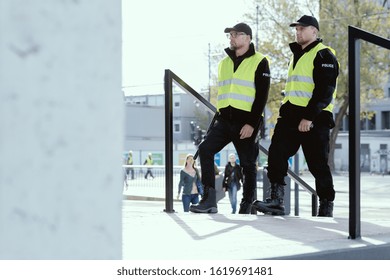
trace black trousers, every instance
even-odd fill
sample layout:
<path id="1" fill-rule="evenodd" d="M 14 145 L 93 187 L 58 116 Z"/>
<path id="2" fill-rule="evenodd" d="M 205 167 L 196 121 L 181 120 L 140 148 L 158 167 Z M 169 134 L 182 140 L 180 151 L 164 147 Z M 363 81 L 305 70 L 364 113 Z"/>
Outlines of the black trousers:
<path id="1" fill-rule="evenodd" d="M 255 197 L 257 172 L 256 165 L 256 161 L 259 153 L 257 132 L 258 134 L 258 128 L 255 128 L 251 138 L 241 139 L 239 134 L 241 129 L 245 124 L 241 121 L 229 121 L 219 117 L 218 118 L 203 141 L 199 146 L 199 155 L 201 168 L 202 182 L 205 187 L 215 188 L 214 156 L 228 144 L 232 142 L 237 152 L 243 172 L 244 177 L 243 192 L 243 200 L 251 203 Z"/>
<path id="2" fill-rule="evenodd" d="M 279 119 L 276 125 L 269 150 L 268 161 L 268 177 L 271 183 L 275 183 L 284 184 L 284 177 L 287 176 L 288 160 L 291 156 L 295 155 L 301 145 L 309 170 L 315 178 L 315 185 L 317 193 L 320 199 L 326 199 L 333 201 L 335 197 L 332 175 L 328 164 L 330 128 L 325 126 L 316 125 L 308 132 L 299 132 L 297 127 L 293 128 L 281 119 Z"/>

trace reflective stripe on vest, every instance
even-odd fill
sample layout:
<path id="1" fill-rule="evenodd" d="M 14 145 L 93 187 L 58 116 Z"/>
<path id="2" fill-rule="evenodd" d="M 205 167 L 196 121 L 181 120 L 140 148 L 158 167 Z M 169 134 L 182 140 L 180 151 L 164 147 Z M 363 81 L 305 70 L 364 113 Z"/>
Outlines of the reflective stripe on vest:
<path id="1" fill-rule="evenodd" d="M 285 88 L 285 97 L 282 103 L 284 104 L 288 101 L 293 104 L 298 106 L 305 107 L 307 106 L 309 101 L 312 97 L 313 92 L 315 85 L 313 80 L 314 60 L 318 52 L 323 49 L 328 48 L 335 54 L 335 51 L 329 47 L 326 46 L 320 43 L 312 49 L 304 54 L 298 61 L 294 69 L 293 66 L 293 55 L 289 65 L 288 73 L 288 77 Z M 324 109 L 322 109 L 332 112 L 334 105 L 334 100 L 336 96 L 336 89 L 334 90 L 332 102 Z"/>
<path id="2" fill-rule="evenodd" d="M 217 108 L 218 110 L 229 106 L 245 111 L 251 112 L 253 102 L 255 98 L 256 91 L 254 77 L 255 79 L 255 73 L 259 64 L 265 56 L 257 52 L 252 56 L 244 59 L 234 73 L 234 63 L 230 57 L 225 57 L 219 65 L 218 72 L 218 85 Z"/>

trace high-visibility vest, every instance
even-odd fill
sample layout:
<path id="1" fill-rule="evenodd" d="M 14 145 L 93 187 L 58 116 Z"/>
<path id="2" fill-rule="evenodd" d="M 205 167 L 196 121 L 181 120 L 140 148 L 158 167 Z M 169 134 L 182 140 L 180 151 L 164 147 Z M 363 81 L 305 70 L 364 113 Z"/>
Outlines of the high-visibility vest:
<path id="1" fill-rule="evenodd" d="M 313 92 L 315 85 L 313 80 L 314 60 L 318 52 L 323 49 L 327 48 L 331 50 L 334 55 L 335 51 L 331 48 L 321 43 L 319 43 L 312 49 L 307 52 L 299 59 L 294 68 L 293 65 L 293 61 L 294 57 L 292 56 L 289 66 L 288 73 L 288 77 L 287 82 L 285 88 L 285 97 L 282 102 L 283 104 L 288 101 L 293 104 L 302 107 L 306 107 L 309 101 L 312 97 Z M 332 102 L 324 109 L 332 113 L 334 105 L 334 100 L 336 96 L 336 88 L 334 89 Z"/>
<path id="2" fill-rule="evenodd" d="M 146 159 L 147 165 L 153 165 L 153 160 L 151 158 L 147 157 Z"/>
<path id="3" fill-rule="evenodd" d="M 256 92 L 255 83 L 255 73 L 259 64 L 265 56 L 257 52 L 255 54 L 243 60 L 236 71 L 234 73 L 234 62 L 230 57 L 226 57 L 220 62 L 218 70 L 218 84 L 217 107 L 218 111 L 222 108 L 230 106 L 241 110 L 250 112 L 254 101 Z"/>
<path id="4" fill-rule="evenodd" d="M 133 159 L 132 154 L 129 154 L 127 162 L 127 165 L 132 165 L 133 163 Z"/>

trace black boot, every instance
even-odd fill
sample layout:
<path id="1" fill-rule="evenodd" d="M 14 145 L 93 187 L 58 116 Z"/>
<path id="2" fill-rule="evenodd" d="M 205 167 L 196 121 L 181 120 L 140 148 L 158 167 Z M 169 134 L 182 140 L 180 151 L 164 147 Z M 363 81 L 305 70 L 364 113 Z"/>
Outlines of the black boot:
<path id="1" fill-rule="evenodd" d="M 326 199 L 322 199 L 321 198 L 320 203 L 318 214 L 319 217 L 333 217 L 333 208 L 334 204 L 333 201 L 329 201 Z"/>
<path id="2" fill-rule="evenodd" d="M 285 215 L 284 200 L 284 185 L 276 183 L 272 183 L 274 184 L 271 184 L 271 194 L 270 198 L 267 198 L 266 201 L 261 201 L 257 200 L 253 202 L 252 207 L 258 211 L 266 214 L 279 215 Z"/>
<path id="3" fill-rule="evenodd" d="M 218 212 L 217 208 L 216 197 L 216 192 L 215 188 L 205 187 L 204 194 L 201 200 L 198 205 L 191 205 L 190 207 L 190 211 L 196 213 L 216 213 Z"/>
<path id="4" fill-rule="evenodd" d="M 244 200 L 242 200 L 240 204 L 239 212 L 237 213 L 242 214 L 251 214 L 252 205 L 253 204 Z"/>

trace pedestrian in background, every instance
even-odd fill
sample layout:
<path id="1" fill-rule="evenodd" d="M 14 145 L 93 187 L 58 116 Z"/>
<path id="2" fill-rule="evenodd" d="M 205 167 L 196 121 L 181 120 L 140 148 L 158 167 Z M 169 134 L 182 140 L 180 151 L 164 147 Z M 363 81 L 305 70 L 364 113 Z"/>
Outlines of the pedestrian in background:
<path id="1" fill-rule="evenodd" d="M 131 149 L 128 153 L 126 165 L 133 165 L 133 157 Z M 129 173 L 131 173 L 131 180 L 134 180 L 134 168 L 132 167 L 126 167 L 126 170 L 127 178 L 129 177 Z"/>
<path id="2" fill-rule="evenodd" d="M 237 202 L 237 193 L 240 189 L 241 187 L 241 183 L 243 180 L 242 168 L 241 167 L 236 161 L 236 157 L 234 153 L 230 154 L 228 160 L 229 160 L 225 167 L 224 173 L 223 184 L 223 188 L 225 192 L 228 191 L 229 196 L 229 200 L 231 204 L 232 210 L 232 214 L 236 214 Z"/>
<path id="3" fill-rule="evenodd" d="M 197 204 L 199 201 L 199 196 L 202 192 L 201 180 L 198 169 L 195 167 L 195 163 L 194 158 L 192 154 L 187 154 L 184 168 L 180 172 L 180 180 L 178 186 L 178 191 L 177 198 L 179 199 L 182 190 L 182 200 L 184 212 L 189 212 L 190 204 Z"/>
<path id="4" fill-rule="evenodd" d="M 145 159 L 144 164 L 144 165 L 151 166 L 153 165 L 153 162 L 152 155 L 153 154 L 149 153 L 147 158 Z M 150 175 L 154 180 L 154 176 L 152 172 L 152 168 L 148 166 L 147 171 L 145 175 L 145 179 L 148 179 L 148 175 Z"/>
<path id="5" fill-rule="evenodd" d="M 128 183 L 127 181 L 128 179 L 126 167 L 123 167 L 122 165 L 123 173 L 124 187 L 127 192 L 128 188 Z M 126 165 L 127 161 L 127 157 L 126 156 L 122 156 L 123 161 L 123 165 Z"/>

